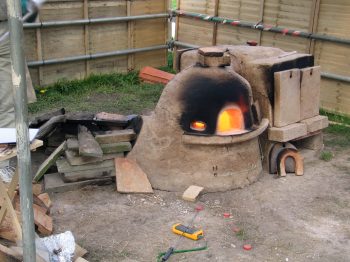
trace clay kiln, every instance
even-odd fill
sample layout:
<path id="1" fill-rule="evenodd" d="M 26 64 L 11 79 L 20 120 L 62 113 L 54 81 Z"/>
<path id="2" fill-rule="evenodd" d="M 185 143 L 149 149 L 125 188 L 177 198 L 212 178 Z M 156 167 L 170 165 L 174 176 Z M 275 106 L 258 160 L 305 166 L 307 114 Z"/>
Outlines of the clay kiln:
<path id="1" fill-rule="evenodd" d="M 147 174 L 153 187 L 165 190 L 180 191 L 192 184 L 203 186 L 209 191 L 222 191 L 242 187 L 256 181 L 262 170 L 261 156 L 259 146 L 258 136 L 267 128 L 268 120 L 264 119 L 260 120 L 253 117 L 252 109 L 253 101 L 251 87 L 247 81 L 228 67 L 230 60 L 224 52 L 211 49 L 202 49 L 200 54 L 205 60 L 179 73 L 165 88 L 154 112 L 151 116 L 144 118 L 144 123 L 136 144 L 129 157 L 134 157 Z"/>
<path id="2" fill-rule="evenodd" d="M 166 86 L 154 111 L 151 115 L 143 118 L 144 123 L 134 148 L 128 157 L 134 158 L 148 176 L 153 188 L 171 191 L 182 191 L 192 184 L 203 186 L 208 192 L 223 191 L 243 187 L 257 180 L 263 169 L 263 158 L 268 159 L 269 153 L 274 145 L 296 139 L 318 135 L 324 124 L 312 131 L 300 116 L 282 125 L 274 120 L 277 112 L 288 120 L 288 111 L 285 117 L 277 107 L 281 105 L 280 94 L 275 95 L 275 74 L 282 71 L 291 76 L 289 80 L 299 84 L 299 95 L 295 95 L 300 101 L 300 71 L 304 68 L 311 68 L 311 76 L 317 79 L 317 70 L 313 68 L 313 56 L 305 54 L 288 53 L 276 48 L 240 46 L 222 46 L 213 48 L 203 48 L 181 52 L 177 64 L 180 73 Z M 305 119 L 310 122 L 311 117 L 318 115 L 318 104 L 314 102 L 313 113 L 307 112 Z M 300 110 L 300 103 L 294 107 Z M 314 89 L 319 91 L 319 85 Z M 290 72 L 284 70 L 295 70 Z"/>

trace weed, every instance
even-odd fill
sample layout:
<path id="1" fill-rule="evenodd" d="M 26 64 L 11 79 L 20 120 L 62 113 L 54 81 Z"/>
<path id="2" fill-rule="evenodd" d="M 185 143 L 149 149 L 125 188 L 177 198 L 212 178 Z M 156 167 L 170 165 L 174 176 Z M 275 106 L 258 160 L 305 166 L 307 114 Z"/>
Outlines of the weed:
<path id="1" fill-rule="evenodd" d="M 247 236 L 245 231 L 246 230 L 243 229 L 239 230 L 236 234 L 237 238 L 242 241 L 245 240 L 247 240 Z"/>
<path id="2" fill-rule="evenodd" d="M 326 161 L 327 161 L 327 162 L 332 160 L 333 156 L 332 152 L 328 151 L 322 151 L 320 155 L 320 159 Z"/>

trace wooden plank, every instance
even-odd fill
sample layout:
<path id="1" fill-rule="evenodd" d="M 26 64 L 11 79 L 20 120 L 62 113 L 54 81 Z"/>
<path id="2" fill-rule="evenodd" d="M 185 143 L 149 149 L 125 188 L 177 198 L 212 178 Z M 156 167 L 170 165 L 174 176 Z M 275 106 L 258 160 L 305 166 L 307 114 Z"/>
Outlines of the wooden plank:
<path id="1" fill-rule="evenodd" d="M 49 195 L 47 193 L 43 193 L 39 195 L 38 194 L 38 198 L 45 204 L 47 208 L 50 208 L 52 206 L 52 202 Z"/>
<path id="2" fill-rule="evenodd" d="M 152 187 L 146 175 L 134 160 L 129 159 L 125 158 L 115 158 L 116 177 L 117 187 L 117 191 L 123 193 L 153 193 Z"/>
<path id="3" fill-rule="evenodd" d="M 17 149 L 15 148 L 11 148 L 10 151 L 11 152 L 7 151 L 6 154 L 1 153 L 0 156 L 0 161 L 4 161 L 11 158 L 15 157 L 17 154 Z M 42 146 L 43 145 L 43 141 L 36 139 L 34 139 L 30 145 L 30 149 L 31 151 L 35 151 L 37 148 Z"/>
<path id="4" fill-rule="evenodd" d="M 103 158 L 101 157 L 93 157 L 79 156 L 79 154 L 77 151 L 67 150 L 65 152 L 65 156 L 70 165 L 75 166 L 83 165 L 85 164 L 98 163 L 103 161 Z"/>
<path id="5" fill-rule="evenodd" d="M 107 144 L 121 142 L 128 142 L 133 140 L 136 138 L 136 134 L 135 133 L 132 129 L 126 129 L 124 130 L 119 130 L 111 131 L 107 131 L 101 134 L 97 134 L 95 137 L 96 141 L 101 144 Z"/>
<path id="6" fill-rule="evenodd" d="M 104 154 L 108 154 L 119 153 L 127 152 L 131 151 L 132 147 L 132 146 L 130 142 L 117 142 L 119 143 L 105 144 L 101 144 L 101 147 Z"/>
<path id="7" fill-rule="evenodd" d="M 282 127 L 300 121 L 300 70 L 298 69 L 286 70 L 288 71 L 276 72 L 274 75 L 275 84 L 274 89 L 274 126 L 278 127 Z"/>
<path id="8" fill-rule="evenodd" d="M 77 139 L 75 138 L 69 138 L 68 140 L 67 138 L 67 142 L 66 146 L 68 150 L 72 150 L 77 151 L 79 150 L 79 144 Z"/>
<path id="9" fill-rule="evenodd" d="M 113 178 L 108 178 L 110 177 L 91 180 L 82 181 L 71 183 L 65 183 L 62 178 L 62 177 L 59 173 L 56 173 L 52 174 L 46 174 L 44 179 L 45 191 L 46 192 L 55 192 L 53 193 L 65 192 L 75 190 L 91 185 L 108 185 L 113 183 Z"/>
<path id="10" fill-rule="evenodd" d="M 80 181 L 97 179 L 106 178 L 110 177 L 111 178 L 115 176 L 115 172 L 113 167 L 109 167 L 111 168 L 107 168 L 95 170 L 89 170 L 73 172 L 68 172 L 64 173 L 62 177 L 63 181 L 67 183 L 76 182 Z"/>
<path id="11" fill-rule="evenodd" d="M 38 227 L 38 231 L 42 234 L 46 236 L 51 235 L 53 230 L 53 225 L 52 218 L 45 213 L 40 207 L 34 204 L 33 203 L 34 222 Z"/>
<path id="12" fill-rule="evenodd" d="M 79 258 L 80 257 L 82 257 L 88 253 L 88 251 L 79 245 L 77 244 L 75 244 L 75 249 L 74 256 L 73 260 L 75 260 Z"/>
<path id="13" fill-rule="evenodd" d="M 65 140 L 44 162 L 40 165 L 38 170 L 35 175 L 33 179 L 33 181 L 38 182 L 49 168 L 55 163 L 58 158 L 63 152 L 65 148 L 66 142 Z"/>
<path id="14" fill-rule="evenodd" d="M 114 161 L 112 160 L 106 160 L 100 163 L 84 164 L 86 165 L 74 166 L 70 165 L 68 161 L 67 160 L 63 158 L 56 161 L 57 168 L 60 173 L 83 171 L 90 170 L 98 170 L 104 168 L 109 168 L 114 166 Z"/>
<path id="15" fill-rule="evenodd" d="M 78 130 L 78 135 L 79 151 L 79 155 L 82 156 L 90 157 L 101 158 L 103 154 L 102 150 L 100 146 L 95 139 L 89 130 L 84 126 L 79 125 Z"/>
<path id="16" fill-rule="evenodd" d="M 300 118 L 301 120 L 313 117 L 319 115 L 320 101 L 321 71 L 319 66 L 301 69 L 301 82 L 300 87 L 301 91 L 300 106 Z"/>
<path id="17" fill-rule="evenodd" d="M 0 261 L 5 262 L 21 262 L 22 260 L 22 259 L 16 252 L 5 246 L 1 244 L 0 245 Z"/>

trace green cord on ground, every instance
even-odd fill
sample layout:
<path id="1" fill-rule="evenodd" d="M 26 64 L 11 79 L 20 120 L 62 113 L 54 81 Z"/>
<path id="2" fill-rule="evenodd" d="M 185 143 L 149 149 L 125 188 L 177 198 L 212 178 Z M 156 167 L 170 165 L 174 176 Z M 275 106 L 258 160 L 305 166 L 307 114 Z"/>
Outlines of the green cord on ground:
<path id="1" fill-rule="evenodd" d="M 197 248 L 181 250 L 175 250 L 174 249 L 173 254 L 184 253 L 198 251 L 206 250 L 208 248 L 206 243 L 205 246 Z M 161 262 L 162 257 L 166 254 L 166 252 L 162 252 L 158 254 L 157 258 L 157 262 Z"/>

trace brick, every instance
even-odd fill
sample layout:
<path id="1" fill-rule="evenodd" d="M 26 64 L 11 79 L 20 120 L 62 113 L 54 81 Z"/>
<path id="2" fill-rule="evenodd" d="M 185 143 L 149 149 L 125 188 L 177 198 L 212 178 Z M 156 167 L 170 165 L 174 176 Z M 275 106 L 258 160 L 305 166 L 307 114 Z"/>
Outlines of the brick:
<path id="1" fill-rule="evenodd" d="M 191 185 L 191 186 L 187 188 L 185 192 L 183 194 L 182 198 L 187 201 L 191 201 L 194 202 L 200 193 L 204 188 L 199 186 Z"/>
<path id="2" fill-rule="evenodd" d="M 319 115 L 317 116 L 303 120 L 300 122 L 307 125 L 307 131 L 309 132 L 313 132 L 321 130 L 327 127 L 328 127 L 328 117 Z"/>
<path id="3" fill-rule="evenodd" d="M 320 66 L 315 66 L 317 67 L 312 67 L 301 69 L 301 98 L 300 112 L 302 120 L 316 116 L 319 114 L 320 100 L 321 73 Z"/>
<path id="4" fill-rule="evenodd" d="M 306 124 L 302 123 L 297 123 L 289 125 L 282 127 L 273 127 L 268 129 L 268 139 L 272 141 L 282 142 L 286 142 L 303 136 L 307 135 L 307 128 Z"/>
<path id="5" fill-rule="evenodd" d="M 141 69 L 139 75 L 142 81 L 149 83 L 154 83 L 167 84 L 170 80 L 174 78 L 175 75 L 158 69 L 151 67 L 148 66 Z"/>
<path id="6" fill-rule="evenodd" d="M 274 126 L 279 127 L 287 126 L 287 125 L 301 121 L 300 120 L 300 69 L 293 69 L 291 70 L 276 72 L 274 75 L 275 84 L 274 89 Z"/>

